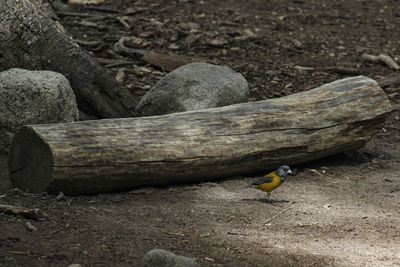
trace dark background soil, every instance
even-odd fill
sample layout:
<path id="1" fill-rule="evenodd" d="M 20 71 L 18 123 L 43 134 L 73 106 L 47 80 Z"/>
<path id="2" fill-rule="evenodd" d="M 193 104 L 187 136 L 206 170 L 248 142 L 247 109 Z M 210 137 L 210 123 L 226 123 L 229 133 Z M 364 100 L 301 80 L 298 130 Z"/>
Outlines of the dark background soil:
<path id="1" fill-rule="evenodd" d="M 65 266 L 76 262 L 84 266 L 137 266 L 145 253 L 152 248 L 163 248 L 178 254 L 193 257 L 204 266 L 400 266 L 400 140 L 399 87 L 385 88 L 393 104 L 394 109 L 384 128 L 361 150 L 293 167 L 296 173 L 281 187 L 272 193 L 272 201 L 266 202 L 264 192 L 239 189 L 256 177 L 234 177 L 230 179 L 203 183 L 161 188 L 149 188 L 120 193 L 70 197 L 58 201 L 55 195 L 23 193 L 12 189 L 8 175 L 6 156 L 0 157 L 0 203 L 42 209 L 48 216 L 46 220 L 36 221 L 5 214 L 0 215 L 0 266 Z M 394 71 L 383 65 L 363 63 L 359 53 L 379 54 L 386 53 L 396 60 L 400 57 L 399 36 L 400 5 L 395 1 L 334 1 L 322 0 L 264 1 L 258 0 L 246 1 L 153 1 L 129 1 L 115 0 L 96 6 L 59 8 L 59 19 L 75 40 L 100 42 L 94 47 L 82 44 L 95 57 L 130 60 L 134 64 L 106 67 L 113 75 L 125 74 L 121 80 L 137 96 L 141 96 L 166 73 L 145 63 L 138 57 L 122 57 L 112 52 L 112 46 L 123 36 L 135 36 L 143 39 L 131 44 L 133 48 L 204 58 L 213 63 L 228 66 L 244 75 L 248 81 L 251 89 L 251 100 L 279 97 L 309 89 L 342 78 L 357 74 L 341 74 L 334 68 L 341 67 L 353 68 L 355 72 L 378 80 Z M 23 225 L 29 221 L 38 231 L 28 231 Z M 303 70 L 310 66 L 314 70 Z"/>

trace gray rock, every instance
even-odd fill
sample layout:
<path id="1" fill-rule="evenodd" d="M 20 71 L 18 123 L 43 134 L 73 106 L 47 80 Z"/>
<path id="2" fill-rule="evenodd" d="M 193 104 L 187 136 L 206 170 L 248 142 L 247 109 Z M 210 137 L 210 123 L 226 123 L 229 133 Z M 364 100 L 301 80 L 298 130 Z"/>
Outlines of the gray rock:
<path id="1" fill-rule="evenodd" d="M 165 76 L 150 90 L 146 94 L 138 104 L 136 112 L 143 116 L 159 115 L 164 114 L 194 110 L 198 110 L 244 102 L 248 102 L 249 88 L 246 79 L 240 74 L 227 67 L 214 65 L 206 63 L 190 63 L 175 70 Z"/>
<path id="2" fill-rule="evenodd" d="M 142 260 L 141 265 L 143 267 L 156 267 L 154 266 L 161 267 L 197 267 L 201 266 L 193 259 L 188 257 L 180 256 L 178 256 L 168 251 L 161 249 L 154 249 L 150 251 L 146 253 L 146 254 Z"/>
<path id="3" fill-rule="evenodd" d="M 74 94 L 67 79 L 61 74 L 49 71 L 34 71 L 19 69 L 10 69 L 0 73 L 0 153 L 8 152 L 11 143 L 15 133 L 24 125 L 64 122 L 70 122 L 78 120 L 78 112 L 77 105 Z"/>

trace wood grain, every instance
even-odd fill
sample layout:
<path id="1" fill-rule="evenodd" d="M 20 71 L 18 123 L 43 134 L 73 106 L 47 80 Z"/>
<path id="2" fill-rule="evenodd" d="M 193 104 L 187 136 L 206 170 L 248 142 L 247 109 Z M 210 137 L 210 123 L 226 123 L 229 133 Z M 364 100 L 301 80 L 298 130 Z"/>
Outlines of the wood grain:
<path id="1" fill-rule="evenodd" d="M 11 176 L 14 186 L 36 192 L 45 191 L 62 191 L 68 194 L 87 194 L 130 189 L 143 186 L 159 186 L 172 184 L 205 181 L 229 176 L 249 174 L 269 170 L 283 163 L 291 165 L 316 159 L 343 151 L 361 148 L 383 125 L 385 118 L 391 111 L 391 106 L 386 95 L 375 81 L 362 75 L 333 82 L 311 90 L 281 98 L 233 105 L 203 110 L 140 118 L 122 118 L 49 125 L 25 126 L 16 137 L 9 157 Z"/>

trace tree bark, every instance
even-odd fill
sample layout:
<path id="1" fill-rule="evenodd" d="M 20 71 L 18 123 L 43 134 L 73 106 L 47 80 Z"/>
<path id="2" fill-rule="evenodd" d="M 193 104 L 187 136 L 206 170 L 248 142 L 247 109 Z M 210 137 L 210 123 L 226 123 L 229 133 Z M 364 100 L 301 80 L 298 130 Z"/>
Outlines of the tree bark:
<path id="1" fill-rule="evenodd" d="M 67 35 L 63 28 L 57 21 L 50 8 L 39 0 L 1 0 L 0 5 L 0 71 L 15 67 L 39 70 L 50 70 L 61 73 L 67 77 L 76 95 L 79 108 L 89 114 L 98 116 L 102 118 L 117 117 L 127 117 L 132 115 L 136 106 L 136 102 L 130 92 L 109 75 L 101 65 L 97 63 Z"/>
<path id="2" fill-rule="evenodd" d="M 9 166 L 14 186 L 37 192 L 46 190 L 50 192 L 61 191 L 68 194 L 85 194 L 130 189 L 143 186 L 159 186 L 171 184 L 205 181 L 223 177 L 248 174 L 269 170 L 281 164 L 295 164 L 320 158 L 343 151 L 361 148 L 383 125 L 385 118 L 391 111 L 391 106 L 386 95 L 375 81 L 363 76 L 359 76 L 329 83 L 318 88 L 281 98 L 196 111 L 141 118 L 113 119 L 50 125 L 25 126 L 16 136 L 10 153 Z"/>

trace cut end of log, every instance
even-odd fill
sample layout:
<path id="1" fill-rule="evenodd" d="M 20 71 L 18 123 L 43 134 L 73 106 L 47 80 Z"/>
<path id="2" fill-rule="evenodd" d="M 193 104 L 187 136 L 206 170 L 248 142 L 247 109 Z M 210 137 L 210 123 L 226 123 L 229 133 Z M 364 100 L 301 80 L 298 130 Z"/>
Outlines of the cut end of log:
<path id="1" fill-rule="evenodd" d="M 39 135 L 35 134 L 30 126 L 24 126 L 14 138 L 14 142 L 9 155 L 9 170 L 13 186 L 31 192 L 42 192 L 47 190 L 51 182 L 51 173 L 53 162 L 52 154 L 48 144 L 41 139 Z"/>

